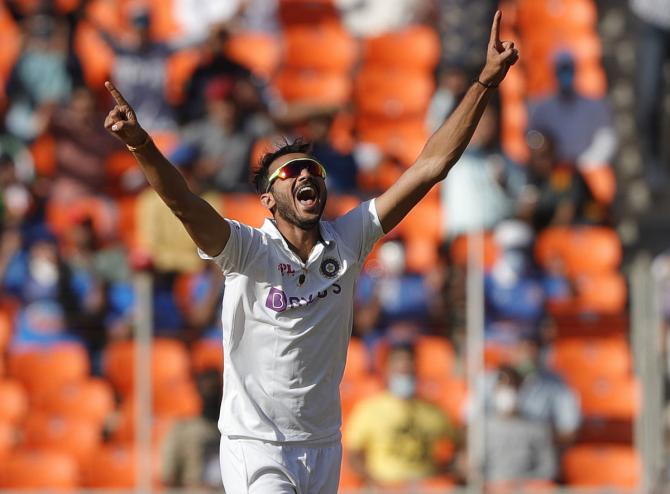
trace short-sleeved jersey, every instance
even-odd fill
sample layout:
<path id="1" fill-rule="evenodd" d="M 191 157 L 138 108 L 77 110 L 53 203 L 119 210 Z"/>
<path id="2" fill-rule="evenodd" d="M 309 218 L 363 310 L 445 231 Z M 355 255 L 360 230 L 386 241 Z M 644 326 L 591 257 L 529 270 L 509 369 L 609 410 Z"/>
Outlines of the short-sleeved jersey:
<path id="1" fill-rule="evenodd" d="M 202 258 L 211 259 L 220 266 L 226 278 L 222 309 L 224 360 L 224 388 L 219 426 L 221 433 L 230 437 L 245 437 L 278 442 L 306 442 L 323 443 L 339 440 L 341 421 L 339 386 L 343 374 L 353 318 L 354 285 L 365 258 L 383 232 L 373 201 L 368 201 L 333 221 L 320 221 L 321 240 L 314 248 L 305 264 L 290 248 L 272 220 L 268 219 L 259 230 L 230 220 L 231 234 L 226 246 L 218 256 L 211 258 L 200 252 Z"/>

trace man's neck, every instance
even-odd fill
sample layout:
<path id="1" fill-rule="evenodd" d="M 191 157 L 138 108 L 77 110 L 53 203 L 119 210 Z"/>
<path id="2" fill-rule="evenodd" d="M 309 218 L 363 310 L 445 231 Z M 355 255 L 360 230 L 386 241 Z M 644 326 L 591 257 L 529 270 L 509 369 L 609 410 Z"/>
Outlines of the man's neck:
<path id="1" fill-rule="evenodd" d="M 318 223 L 312 229 L 305 230 L 289 222 L 277 215 L 275 219 L 276 226 L 288 244 L 291 249 L 303 262 L 307 261 L 312 250 L 321 237 Z"/>

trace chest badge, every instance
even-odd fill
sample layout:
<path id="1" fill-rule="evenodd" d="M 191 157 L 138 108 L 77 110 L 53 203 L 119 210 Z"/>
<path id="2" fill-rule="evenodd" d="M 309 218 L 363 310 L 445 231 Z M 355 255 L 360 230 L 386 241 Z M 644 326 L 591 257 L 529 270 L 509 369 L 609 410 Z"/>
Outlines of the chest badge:
<path id="1" fill-rule="evenodd" d="M 338 260 L 334 258 L 327 258 L 322 261 L 320 267 L 320 271 L 323 276 L 330 279 L 335 278 L 339 274 L 340 270 L 340 265 Z"/>

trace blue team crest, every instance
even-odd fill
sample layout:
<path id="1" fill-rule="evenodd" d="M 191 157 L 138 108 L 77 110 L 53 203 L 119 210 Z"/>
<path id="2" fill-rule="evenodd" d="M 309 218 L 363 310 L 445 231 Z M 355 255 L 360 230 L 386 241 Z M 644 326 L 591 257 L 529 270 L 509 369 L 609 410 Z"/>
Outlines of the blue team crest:
<path id="1" fill-rule="evenodd" d="M 320 267 L 320 271 L 323 276 L 327 278 L 335 278 L 339 274 L 340 270 L 340 265 L 337 259 L 331 258 L 327 258 L 322 261 Z"/>

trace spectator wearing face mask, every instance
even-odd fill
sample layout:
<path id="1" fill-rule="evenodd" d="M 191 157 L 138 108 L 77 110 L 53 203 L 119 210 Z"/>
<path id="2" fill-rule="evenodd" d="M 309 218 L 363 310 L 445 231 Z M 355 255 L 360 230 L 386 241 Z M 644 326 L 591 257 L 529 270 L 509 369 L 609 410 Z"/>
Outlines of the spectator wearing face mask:
<path id="1" fill-rule="evenodd" d="M 552 481 L 557 475 L 557 455 L 552 439 L 550 420 L 533 419 L 524 415 L 521 409 L 520 390 L 522 383 L 522 376 L 512 367 L 502 367 L 498 370 L 497 379 L 492 394 L 494 412 L 488 416 L 486 424 L 486 443 L 484 460 L 485 480 L 493 485 L 523 483 L 532 480 Z"/>
<path id="2" fill-rule="evenodd" d="M 412 345 L 397 343 L 391 347 L 388 357 L 386 371 L 386 390 L 359 402 L 352 412 L 344 432 L 344 443 L 352 469 L 360 475 L 367 484 L 378 486 L 400 485 L 421 480 L 444 473 L 447 465 L 441 464 L 434 453 L 436 447 L 443 440 L 457 442 L 456 431 L 445 414 L 439 408 L 417 397 L 414 352 Z"/>
<path id="3" fill-rule="evenodd" d="M 202 406 L 200 416 L 186 419 L 176 422 L 165 438 L 162 454 L 163 464 L 162 472 L 163 482 L 166 487 L 201 489 L 213 489 L 220 490 L 222 485 L 220 470 L 218 465 L 219 457 L 218 453 L 220 436 L 217 426 L 220 410 L 223 383 L 220 371 L 215 369 L 211 369 L 199 373 L 196 377 L 196 383 Z"/>
<path id="4" fill-rule="evenodd" d="M 581 422 L 581 415 L 579 399 L 573 390 L 564 382 L 562 378 L 545 367 L 542 362 L 539 342 L 536 337 L 526 335 L 518 345 L 512 362 L 513 368 L 520 374 L 521 379 L 517 395 L 517 406 L 519 414 L 525 418 L 549 423 L 552 429 L 555 443 L 561 448 L 569 446 L 574 441 Z M 484 393 L 487 410 L 495 410 L 494 391 L 500 378 L 498 371 L 486 376 Z"/>

